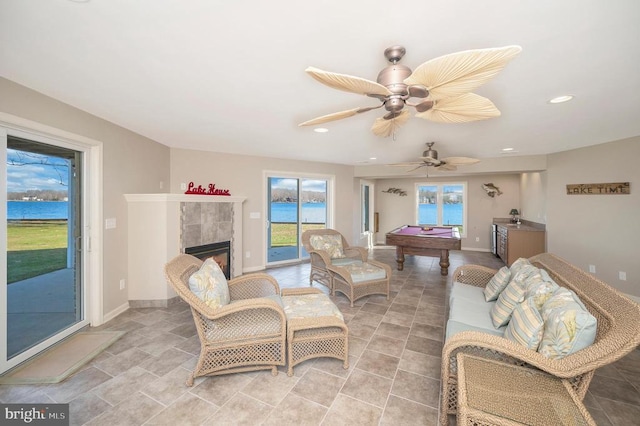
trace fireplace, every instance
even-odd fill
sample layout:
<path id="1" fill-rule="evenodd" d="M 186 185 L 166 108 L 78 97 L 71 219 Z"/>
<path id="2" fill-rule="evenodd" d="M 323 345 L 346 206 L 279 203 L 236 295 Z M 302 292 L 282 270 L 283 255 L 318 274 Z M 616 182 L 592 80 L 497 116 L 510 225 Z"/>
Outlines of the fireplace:
<path id="1" fill-rule="evenodd" d="M 208 244 L 184 248 L 185 254 L 190 254 L 204 261 L 209 258 L 213 258 L 221 268 L 227 279 L 231 279 L 230 272 L 230 261 L 231 245 L 230 241 L 221 242 Z"/>

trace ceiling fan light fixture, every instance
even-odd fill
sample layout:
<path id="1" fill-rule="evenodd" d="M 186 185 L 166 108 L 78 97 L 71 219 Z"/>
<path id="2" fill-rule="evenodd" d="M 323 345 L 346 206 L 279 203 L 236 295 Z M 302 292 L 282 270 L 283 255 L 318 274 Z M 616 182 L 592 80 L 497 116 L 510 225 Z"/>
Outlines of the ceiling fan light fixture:
<path id="1" fill-rule="evenodd" d="M 326 133 L 330 130 L 329 129 L 321 127 L 317 127 L 319 128 L 314 128 L 314 132 L 319 133 Z"/>
<path id="2" fill-rule="evenodd" d="M 566 102 L 570 101 L 575 97 L 572 95 L 562 95 L 553 98 L 548 101 L 549 103 L 553 104 L 557 104 Z"/>

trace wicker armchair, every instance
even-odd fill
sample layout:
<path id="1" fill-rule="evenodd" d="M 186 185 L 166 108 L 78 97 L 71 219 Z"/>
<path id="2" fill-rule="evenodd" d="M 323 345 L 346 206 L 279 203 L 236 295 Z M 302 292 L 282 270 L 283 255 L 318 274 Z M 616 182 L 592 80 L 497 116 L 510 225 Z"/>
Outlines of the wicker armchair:
<path id="1" fill-rule="evenodd" d="M 317 235 L 335 235 L 340 236 L 344 253 L 347 259 L 351 259 L 366 262 L 368 257 L 368 250 L 363 247 L 350 247 L 343 235 L 338 231 L 331 229 L 316 229 L 304 231 L 302 235 L 302 242 L 303 246 L 310 256 L 311 269 L 309 281 L 311 286 L 314 280 L 326 286 L 333 292 L 332 279 L 330 274 L 327 269 L 327 265 L 332 265 L 332 260 L 330 256 L 326 251 L 314 249 L 310 241 L 312 236 Z"/>
<path id="2" fill-rule="evenodd" d="M 541 370 L 556 377 L 569 380 L 579 398 L 583 399 L 596 369 L 614 362 L 629 353 L 640 344 L 640 306 L 605 283 L 552 254 L 544 253 L 528 259 L 536 266 L 545 269 L 553 279 L 561 286 L 574 291 L 590 312 L 598 320 L 595 342 L 588 347 L 559 359 L 550 359 L 539 353 L 502 337 L 475 331 L 466 331 L 455 334 L 448 339 L 443 348 L 441 378 L 442 386 L 440 416 L 440 423 L 445 426 L 448 422 L 447 414 L 455 414 L 457 403 L 457 353 L 462 352 Z M 453 280 L 467 284 L 484 287 L 497 271 L 478 265 L 466 265 L 460 267 L 454 272 Z"/>
<path id="3" fill-rule="evenodd" d="M 277 375 L 277 366 L 285 366 L 286 318 L 283 310 L 276 298 L 267 298 L 279 294 L 279 287 L 276 280 L 269 275 L 259 273 L 242 276 L 229 281 L 230 303 L 213 310 L 191 292 L 188 282 L 190 276 L 200 268 L 202 261 L 193 256 L 182 253 L 167 263 L 165 267 L 165 274 L 168 281 L 177 293 L 191 308 L 201 345 L 201 350 L 195 370 L 188 377 L 186 386 L 192 386 L 196 377 L 266 369 L 272 369 L 272 374 Z"/>

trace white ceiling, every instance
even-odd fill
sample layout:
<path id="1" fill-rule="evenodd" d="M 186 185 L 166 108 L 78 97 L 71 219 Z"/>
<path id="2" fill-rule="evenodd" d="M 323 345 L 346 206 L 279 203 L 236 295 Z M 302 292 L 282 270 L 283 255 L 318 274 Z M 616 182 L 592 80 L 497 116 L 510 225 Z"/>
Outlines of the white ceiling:
<path id="1" fill-rule="evenodd" d="M 436 1 L 325 0 L 321 1 L 107 0 L 74 1 L 66 0 L 1 0 L 0 5 L 0 76 L 28 87 L 172 147 L 348 164 L 378 164 L 416 160 L 425 148 L 424 142 L 434 141 L 441 156 L 500 157 L 502 148 L 511 147 L 520 155 L 546 154 L 640 135 L 640 3 L 636 0 Z M 392 138 L 378 138 L 369 131 L 374 119 L 385 112 L 377 110 L 323 125 L 331 130 L 323 135 L 296 124 L 321 115 L 362 106 L 375 106 L 377 100 L 328 88 L 304 73 L 306 66 L 375 80 L 379 71 L 387 65 L 383 49 L 399 43 L 408 50 L 401 63 L 414 69 L 421 63 L 441 55 L 469 49 L 518 45 L 524 50 L 496 77 L 475 92 L 492 100 L 503 115 L 498 118 L 465 124 L 438 124 L 414 117 Z M 550 105 L 549 98 L 570 93 L 576 98 L 567 104 Z"/>

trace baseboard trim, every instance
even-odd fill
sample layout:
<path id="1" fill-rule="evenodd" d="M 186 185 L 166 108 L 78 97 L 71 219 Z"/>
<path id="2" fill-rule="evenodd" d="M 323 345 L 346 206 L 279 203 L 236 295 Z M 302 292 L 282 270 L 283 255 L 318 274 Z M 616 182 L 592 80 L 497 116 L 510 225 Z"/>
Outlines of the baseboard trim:
<path id="1" fill-rule="evenodd" d="M 256 272 L 265 270 L 265 267 L 263 266 L 254 266 L 256 267 L 251 267 L 243 268 L 243 274 L 246 273 Z"/>
<path id="2" fill-rule="evenodd" d="M 103 324 L 113 319 L 130 308 L 129 302 L 126 302 L 103 316 L 102 324 Z"/>

